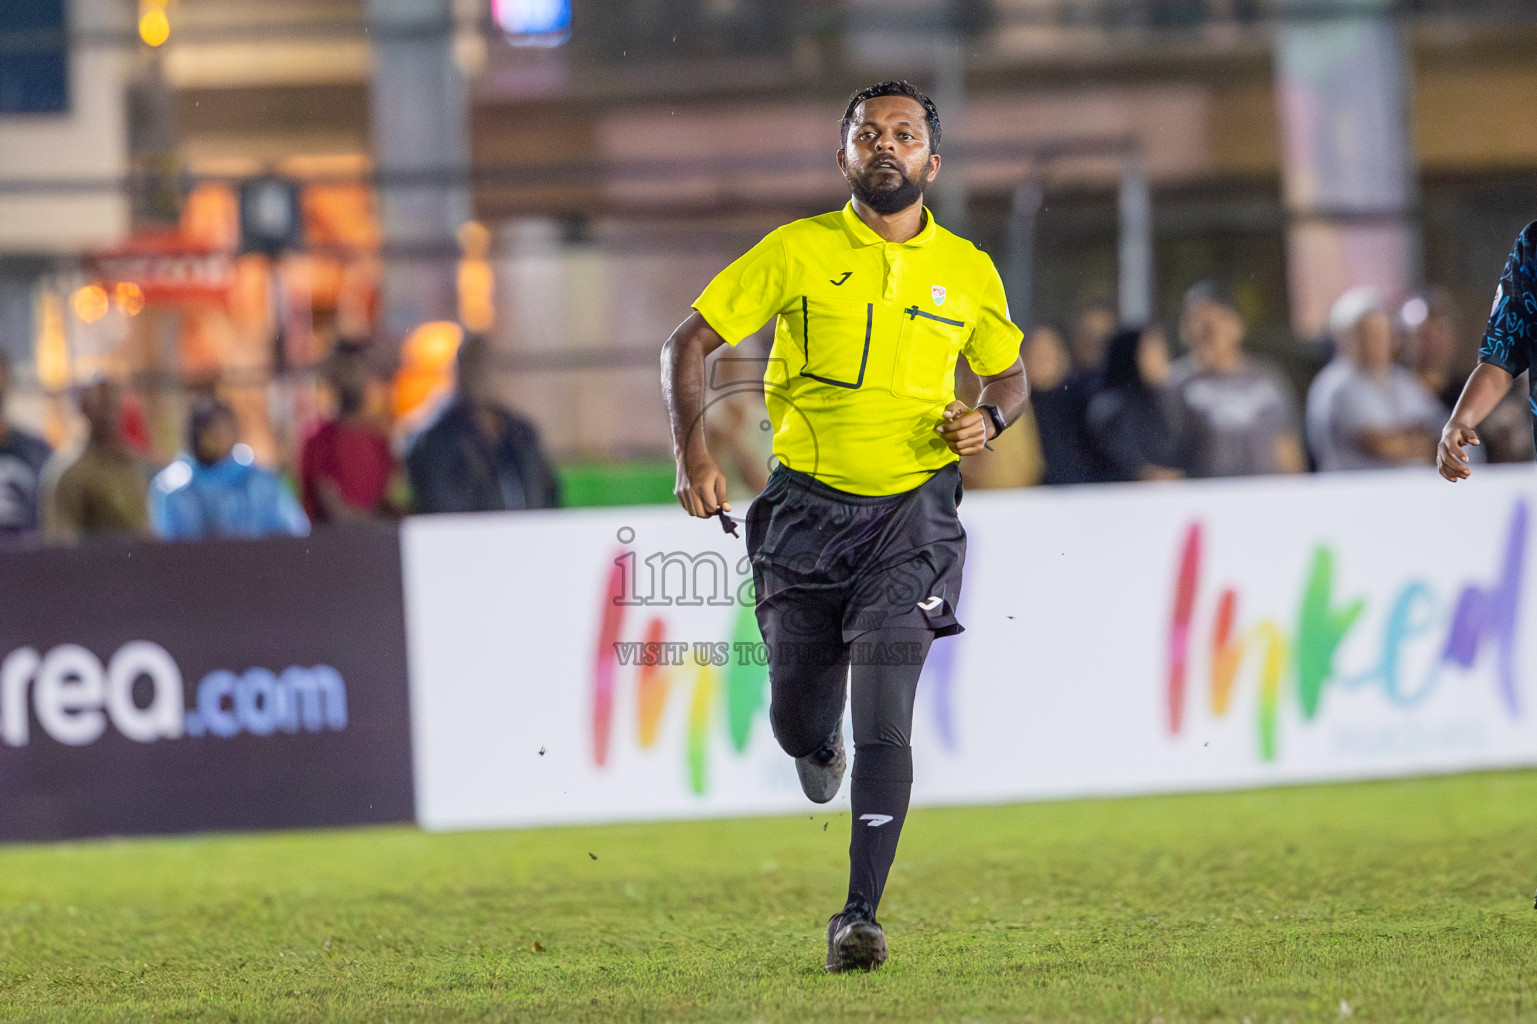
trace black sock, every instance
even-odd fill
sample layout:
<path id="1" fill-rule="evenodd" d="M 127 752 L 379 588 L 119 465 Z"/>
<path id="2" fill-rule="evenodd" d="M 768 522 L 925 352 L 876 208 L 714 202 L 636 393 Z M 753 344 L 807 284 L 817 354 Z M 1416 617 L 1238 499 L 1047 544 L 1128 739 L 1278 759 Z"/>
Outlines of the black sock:
<path id="1" fill-rule="evenodd" d="M 873 918 L 893 862 L 909 804 L 913 775 L 911 746 L 879 743 L 856 745 L 851 791 L 853 821 L 851 828 L 849 901 L 864 900 Z"/>

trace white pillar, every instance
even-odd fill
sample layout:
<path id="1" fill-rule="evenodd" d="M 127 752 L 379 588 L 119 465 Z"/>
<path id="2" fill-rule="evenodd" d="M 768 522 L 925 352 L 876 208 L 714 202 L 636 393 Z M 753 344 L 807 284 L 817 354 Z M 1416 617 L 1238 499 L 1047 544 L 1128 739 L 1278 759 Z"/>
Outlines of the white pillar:
<path id="1" fill-rule="evenodd" d="M 1391 299 L 1402 297 L 1420 283 L 1421 261 L 1419 230 L 1412 218 L 1417 192 L 1417 167 L 1411 139 L 1407 51 L 1398 29 L 1391 19 L 1388 0 L 1285 0 L 1275 44 L 1275 66 L 1282 135 L 1283 190 L 1289 218 L 1287 243 L 1293 329 L 1301 337 L 1315 337 L 1325 330 L 1328 308 L 1343 291 L 1355 285 L 1373 285 Z"/>
<path id="2" fill-rule="evenodd" d="M 1034 322 L 1034 250 L 1036 221 L 1044 201 L 1044 188 L 1039 178 L 1032 175 L 1016 187 L 1013 194 L 1007 232 L 1005 265 L 1003 275 L 1011 320 L 1028 331 Z"/>
<path id="3" fill-rule="evenodd" d="M 413 327 L 427 321 L 457 318 L 457 229 L 472 216 L 469 183 L 470 153 L 465 82 L 453 54 L 454 26 L 450 0 L 367 0 L 367 14 L 375 55 L 371 94 L 371 113 L 384 253 L 382 339 L 391 352 Z"/>
<path id="4" fill-rule="evenodd" d="M 934 82 L 932 98 L 940 112 L 942 129 L 947 124 L 958 130 L 965 101 L 965 41 L 956 33 L 944 32 L 937 35 L 934 52 Z M 941 173 L 930 192 L 937 208 L 936 218 L 948 229 L 962 237 L 970 237 L 968 198 L 961 163 L 957 163 Z"/>
<path id="5" fill-rule="evenodd" d="M 1118 313 L 1122 324 L 1147 324 L 1154 317 L 1154 241 L 1151 190 L 1140 160 L 1129 158 L 1122 172 L 1118 201 L 1119 225 L 1118 250 Z"/>

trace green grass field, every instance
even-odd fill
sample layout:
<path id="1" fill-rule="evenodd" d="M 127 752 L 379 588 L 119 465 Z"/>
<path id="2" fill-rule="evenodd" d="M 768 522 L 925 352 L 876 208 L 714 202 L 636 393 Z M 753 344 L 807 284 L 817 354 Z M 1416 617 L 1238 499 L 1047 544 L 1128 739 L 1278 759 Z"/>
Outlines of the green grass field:
<path id="1" fill-rule="evenodd" d="M 848 817 L 813 817 L 449 835 L 401 829 L 63 844 L 0 849 L 0 1019 L 10 1020 L 916 1021 L 1498 1021 L 1537 1018 L 1537 916 L 1530 901 L 1537 868 L 1537 772 L 1236 793 L 914 812 L 881 914 L 893 948 L 888 967 L 871 975 L 824 976 L 822 923 L 841 903 Z"/>

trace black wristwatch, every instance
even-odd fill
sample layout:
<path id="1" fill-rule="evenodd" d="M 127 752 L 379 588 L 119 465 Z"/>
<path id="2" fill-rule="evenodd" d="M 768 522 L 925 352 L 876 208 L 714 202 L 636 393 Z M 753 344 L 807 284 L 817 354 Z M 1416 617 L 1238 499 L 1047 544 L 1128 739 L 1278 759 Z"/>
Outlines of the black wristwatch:
<path id="1" fill-rule="evenodd" d="M 982 410 L 991 422 L 993 427 L 993 437 L 997 436 L 1003 432 L 1008 425 L 1003 416 L 999 407 L 993 404 L 981 404 L 975 408 Z"/>

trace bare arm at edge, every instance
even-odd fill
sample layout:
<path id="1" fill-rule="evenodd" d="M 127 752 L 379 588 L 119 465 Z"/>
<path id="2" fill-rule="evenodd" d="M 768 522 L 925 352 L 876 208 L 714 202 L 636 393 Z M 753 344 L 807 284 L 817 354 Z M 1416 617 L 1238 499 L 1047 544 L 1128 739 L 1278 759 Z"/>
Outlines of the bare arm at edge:
<path id="1" fill-rule="evenodd" d="M 727 342 L 698 312 L 694 311 L 675 330 L 661 348 L 661 384 L 669 418 L 676 468 L 675 495 L 690 516 L 708 518 L 722 508 L 731 509 L 726 500 L 726 479 L 707 449 L 703 426 L 705 381 L 705 357 Z"/>
<path id="2" fill-rule="evenodd" d="M 1471 467 L 1462 446 L 1481 444 L 1475 429 L 1493 410 L 1508 392 L 1514 377 L 1507 371 L 1488 363 L 1480 363 L 1471 374 L 1442 433 L 1437 452 L 1437 469 L 1444 478 L 1454 483 L 1471 475 Z"/>

